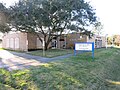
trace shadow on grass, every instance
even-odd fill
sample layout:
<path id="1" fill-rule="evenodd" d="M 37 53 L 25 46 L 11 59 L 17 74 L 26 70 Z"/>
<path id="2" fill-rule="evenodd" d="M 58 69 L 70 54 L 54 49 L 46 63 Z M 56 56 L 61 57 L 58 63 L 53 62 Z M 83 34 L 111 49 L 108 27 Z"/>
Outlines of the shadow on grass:
<path id="1" fill-rule="evenodd" d="M 4 67 L 6 68 L 1 68 L 0 71 L 0 90 L 18 90 L 16 89 L 22 90 L 26 90 L 27 88 L 27 81 L 29 77 L 28 72 L 30 71 L 26 69 L 22 71 L 23 70 L 15 70 L 10 72 L 10 71 L 7 70 L 11 67 Z M 32 65 L 29 65 L 29 67 L 32 67 Z M 6 64 L 4 63 L 4 65 L 8 65 Z"/>
<path id="2" fill-rule="evenodd" d="M 89 58 L 91 58 L 91 54 L 88 53 L 71 57 L 61 61 L 52 62 L 41 66 L 33 67 L 30 69 L 22 70 L 18 70 L 10 72 L 6 71 L 8 70 L 1 69 L 0 72 L 1 73 L 0 78 L 0 83 L 4 84 L 2 85 L 7 85 L 15 89 L 27 90 L 31 89 L 32 90 L 118 90 L 120 89 L 119 85 L 117 88 L 116 86 L 112 87 L 106 83 L 106 79 L 116 81 L 120 81 L 120 75 L 119 71 L 120 71 L 119 51 L 116 49 L 109 49 L 105 51 L 105 49 L 95 51 L 95 58 L 98 59 L 94 61 L 96 62 L 90 62 L 93 60 Z"/>
<path id="3" fill-rule="evenodd" d="M 82 61 L 80 60 L 87 61 L 93 61 L 97 58 L 94 56 L 93 58 L 92 53 L 93 52 L 81 52 L 83 53 L 80 52 L 78 53 L 77 54 L 77 55 L 72 56 L 72 59 Z"/>
<path id="4" fill-rule="evenodd" d="M 30 90 L 28 89 L 33 90 L 40 90 L 38 89 L 45 90 L 60 90 L 64 89 L 66 90 L 70 90 L 71 88 L 75 90 L 76 89 L 81 88 L 83 87 L 83 83 L 74 77 L 70 75 L 65 72 L 62 72 L 62 69 L 64 68 L 59 68 L 58 66 L 58 68 L 55 66 L 51 64 L 52 65 L 45 65 L 35 68 L 29 70 L 25 70 L 19 71 L 18 70 L 11 72 L 6 71 L 8 70 L 0 69 L 1 76 L 0 77 L 0 81 L 1 85 L 5 86 L 0 88 L 2 88 L 3 89 L 7 87 L 5 87 L 6 85 L 13 89 Z M 6 89 L 9 90 L 9 88 Z M 57 68 L 54 68 L 55 67 Z"/>
<path id="5" fill-rule="evenodd" d="M 31 74 L 33 78 L 32 79 L 37 85 L 41 90 L 70 90 L 71 88 L 74 89 L 74 90 L 79 88 L 79 89 L 83 87 L 84 85 L 83 83 L 76 78 L 69 74 L 65 71 L 64 70 L 63 68 L 58 66 L 58 67 L 54 65 L 50 65 L 49 67 L 42 67 L 42 69 L 40 69 L 41 67 L 39 68 L 33 72 L 30 72 L 33 74 Z"/>

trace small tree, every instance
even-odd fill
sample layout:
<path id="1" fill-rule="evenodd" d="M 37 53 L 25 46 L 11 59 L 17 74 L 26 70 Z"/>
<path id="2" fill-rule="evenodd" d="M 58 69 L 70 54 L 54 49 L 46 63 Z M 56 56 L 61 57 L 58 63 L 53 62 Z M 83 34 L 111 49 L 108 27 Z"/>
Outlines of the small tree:
<path id="1" fill-rule="evenodd" d="M 112 41 L 112 37 L 107 37 L 107 43 L 110 45 L 112 45 L 113 39 Z"/>
<path id="2" fill-rule="evenodd" d="M 40 34 L 44 37 L 45 45 L 45 50 L 47 50 L 49 44 L 52 40 L 54 38 L 58 38 L 62 33 L 66 29 L 80 31 L 86 32 L 88 31 L 84 28 L 87 26 L 94 23 L 96 20 L 96 18 L 94 10 L 89 4 L 90 3 L 83 1 L 85 0 L 20 0 L 20 1 L 10 8 L 10 14 L 11 26 L 15 27 L 18 31 L 23 31 L 32 33 L 36 34 L 39 38 L 41 42 L 43 42 L 40 36 L 38 35 Z"/>
<path id="3" fill-rule="evenodd" d="M 102 34 L 103 25 L 102 24 L 100 21 L 97 21 L 94 26 L 94 30 L 93 33 L 99 36 L 100 35 Z"/>
<path id="4" fill-rule="evenodd" d="M 115 45 L 119 46 L 120 42 L 120 38 L 119 35 L 113 35 L 113 41 L 114 45 Z"/>

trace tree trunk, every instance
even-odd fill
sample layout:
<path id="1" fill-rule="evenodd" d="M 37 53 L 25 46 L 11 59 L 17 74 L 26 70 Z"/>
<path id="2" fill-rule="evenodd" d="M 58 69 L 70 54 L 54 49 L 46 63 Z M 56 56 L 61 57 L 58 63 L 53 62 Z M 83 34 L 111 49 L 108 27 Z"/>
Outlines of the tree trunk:
<path id="1" fill-rule="evenodd" d="M 44 49 L 47 50 L 48 50 L 48 47 L 50 43 L 52 40 L 53 39 L 48 38 L 46 42 L 45 41 L 45 45 Z"/>
<path id="2" fill-rule="evenodd" d="M 49 43 L 52 41 L 47 40 L 47 42 L 45 42 L 45 48 L 44 46 L 45 51 L 48 50 Z"/>
<path id="3" fill-rule="evenodd" d="M 45 48 L 45 51 L 48 50 L 48 46 L 45 42 L 44 50 Z"/>

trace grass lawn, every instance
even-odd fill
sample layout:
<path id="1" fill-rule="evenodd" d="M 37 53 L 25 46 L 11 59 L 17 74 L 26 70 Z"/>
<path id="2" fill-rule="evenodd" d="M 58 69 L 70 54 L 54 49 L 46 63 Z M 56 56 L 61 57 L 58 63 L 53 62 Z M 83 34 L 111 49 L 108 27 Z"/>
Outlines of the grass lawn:
<path id="1" fill-rule="evenodd" d="M 2 48 L 0 48 L 0 50 L 5 50 Z"/>
<path id="2" fill-rule="evenodd" d="M 49 57 L 50 58 L 54 57 L 68 54 L 73 53 L 73 50 L 71 49 L 66 49 L 68 50 L 64 49 L 50 49 L 46 51 L 45 52 L 45 56 L 43 57 Z M 43 56 L 43 51 L 41 50 L 37 50 L 35 51 L 29 51 L 28 54 L 39 56 Z"/>
<path id="3" fill-rule="evenodd" d="M 74 56 L 70 58 L 65 59 L 60 61 L 60 60 L 46 64 L 43 65 L 38 67 L 33 67 L 30 69 L 14 71 L 10 72 L 6 70 L 2 69 L 0 69 L 0 89 L 3 90 L 17 90 L 15 89 L 22 90 L 120 90 L 120 49 L 110 48 L 106 49 L 99 49 L 95 50 L 95 61 L 92 61 L 91 55 L 90 53 L 86 53 L 81 55 Z"/>

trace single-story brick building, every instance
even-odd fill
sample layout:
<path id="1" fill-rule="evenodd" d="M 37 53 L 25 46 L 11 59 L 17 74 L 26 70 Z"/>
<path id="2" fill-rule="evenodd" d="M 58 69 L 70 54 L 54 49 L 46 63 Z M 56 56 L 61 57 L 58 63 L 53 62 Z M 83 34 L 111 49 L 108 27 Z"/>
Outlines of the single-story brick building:
<path id="1" fill-rule="evenodd" d="M 15 32 L 17 33 L 12 33 L 4 34 L 2 41 L 2 47 L 6 49 L 17 50 L 22 51 L 26 51 L 34 49 L 42 49 L 43 47 L 41 42 L 37 36 L 33 34 L 29 33 L 19 32 Z M 98 48 L 105 47 L 105 37 L 101 37 L 95 36 L 91 38 L 87 38 L 89 37 L 85 35 L 81 35 L 80 33 L 75 33 L 71 34 L 73 33 L 69 34 L 63 35 L 62 36 L 56 39 L 53 39 L 51 43 L 49 44 L 49 48 L 72 48 L 74 47 L 74 43 L 77 42 L 95 42 L 95 48 Z M 41 36 L 42 38 L 42 35 Z"/>
<path id="2" fill-rule="evenodd" d="M 2 47 L 6 49 L 17 50 L 23 51 L 27 51 L 31 49 L 37 49 L 42 47 L 42 45 L 38 38 L 36 37 L 38 36 L 28 33 L 21 32 L 18 32 L 14 33 L 10 33 L 6 34 L 8 33 L 4 34 L 2 41 Z"/>
<path id="3" fill-rule="evenodd" d="M 95 46 L 94 44 L 95 48 L 98 48 L 105 47 L 106 43 L 106 37 L 102 36 L 92 36 L 90 39 L 88 36 L 79 34 L 80 33 L 73 33 L 75 34 L 71 34 L 67 35 L 67 38 L 66 42 L 67 40 L 67 45 L 66 45 L 69 49 L 69 47 L 73 47 L 75 42 L 94 42 Z"/>

